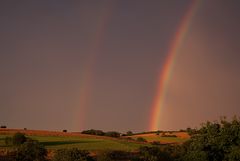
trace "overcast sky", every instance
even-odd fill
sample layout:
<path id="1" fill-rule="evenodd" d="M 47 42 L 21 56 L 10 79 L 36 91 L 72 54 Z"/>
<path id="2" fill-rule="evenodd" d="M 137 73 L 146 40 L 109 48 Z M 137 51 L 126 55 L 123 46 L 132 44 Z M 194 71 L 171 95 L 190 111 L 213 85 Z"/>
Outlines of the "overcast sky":
<path id="1" fill-rule="evenodd" d="M 158 85 L 159 71 L 164 64 L 170 44 L 183 18 L 193 0 L 130 0 L 78 0 L 74 1 L 62 0 L 25 0 L 21 1 L 6 0 L 0 2 L 0 124 L 13 128 L 58 130 L 67 129 L 71 131 L 78 131 L 91 128 L 106 130 L 129 131 L 144 131 L 149 129 L 151 108 Z M 215 120 L 222 116 L 240 115 L 240 11 L 240 0 L 234 0 L 202 0 L 192 20 L 191 25 L 183 42 L 174 66 L 171 79 L 168 85 L 166 98 L 164 106 L 161 110 L 159 129 L 164 130 L 175 130 L 198 126 L 199 124 L 208 120 Z"/>

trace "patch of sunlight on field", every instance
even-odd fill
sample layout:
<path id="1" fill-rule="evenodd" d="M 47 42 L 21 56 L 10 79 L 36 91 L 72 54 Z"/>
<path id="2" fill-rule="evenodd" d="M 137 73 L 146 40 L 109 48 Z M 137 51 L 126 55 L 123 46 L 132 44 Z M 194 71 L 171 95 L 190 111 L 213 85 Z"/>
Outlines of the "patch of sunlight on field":
<path id="1" fill-rule="evenodd" d="M 114 139 L 108 138 L 110 139 L 102 138 L 88 138 L 72 136 L 26 136 L 36 140 L 37 140 L 41 143 L 48 149 L 52 149 L 73 148 L 78 148 L 84 150 L 93 150 L 91 151 L 100 150 L 105 150 L 109 149 L 114 150 L 133 151 L 139 148 L 143 144 L 139 144 L 122 140 Z M 4 140 L 7 135 L 0 135 L 0 147 L 5 147 L 5 143 Z"/>
<path id="2" fill-rule="evenodd" d="M 161 143 L 180 143 L 184 142 L 188 140 L 188 138 L 176 137 L 163 137 L 159 135 L 153 134 L 147 134 L 145 135 L 135 135 L 131 137 L 135 139 L 137 139 L 135 138 L 141 137 L 145 139 L 149 142 L 158 141 Z"/>

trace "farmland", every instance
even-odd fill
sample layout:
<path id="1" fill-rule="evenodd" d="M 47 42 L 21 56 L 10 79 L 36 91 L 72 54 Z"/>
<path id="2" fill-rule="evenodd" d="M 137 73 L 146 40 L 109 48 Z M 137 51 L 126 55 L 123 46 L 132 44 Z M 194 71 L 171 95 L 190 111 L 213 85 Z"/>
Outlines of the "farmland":
<path id="1" fill-rule="evenodd" d="M 11 136 L 17 132 L 25 133 L 27 137 L 28 137 L 34 140 L 38 140 L 42 144 L 49 150 L 53 150 L 65 148 L 77 148 L 83 150 L 93 151 L 106 150 L 110 149 L 113 150 L 132 151 L 136 151 L 139 147 L 143 146 L 151 146 L 150 142 L 156 141 L 160 141 L 162 143 L 179 143 L 184 142 L 187 138 L 175 137 L 165 137 L 159 136 L 155 134 L 135 135 L 131 136 L 131 140 L 127 139 L 127 137 L 115 138 L 102 136 L 86 135 L 87 134 L 73 133 L 54 132 L 48 131 L 27 130 L 23 130 L 5 129 L 7 130 L 1 129 L 0 134 L 0 149 L 9 148 L 9 147 L 5 145 L 5 141 L 4 141 L 7 136 Z M 137 137 L 142 137 L 148 141 L 146 142 L 139 142 L 135 141 Z"/>
<path id="2" fill-rule="evenodd" d="M 133 135 L 132 138 L 135 139 L 139 137 L 145 138 L 144 139 L 148 142 L 152 142 L 157 141 L 161 143 L 162 144 L 179 144 L 184 142 L 188 140 L 191 137 L 185 132 L 176 132 L 174 133 L 167 133 L 168 136 L 164 136 L 161 134 L 157 135 L 156 133 L 142 134 L 137 135 Z"/>

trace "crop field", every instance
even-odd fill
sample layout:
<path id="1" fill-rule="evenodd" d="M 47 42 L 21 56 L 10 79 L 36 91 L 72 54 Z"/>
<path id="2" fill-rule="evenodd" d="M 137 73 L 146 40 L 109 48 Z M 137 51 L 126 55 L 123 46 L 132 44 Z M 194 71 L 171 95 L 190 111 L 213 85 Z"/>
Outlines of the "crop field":
<path id="1" fill-rule="evenodd" d="M 77 148 L 83 150 L 95 151 L 108 150 L 108 149 L 113 150 L 132 151 L 136 151 L 139 147 L 144 146 L 152 146 L 149 142 L 158 141 L 162 144 L 172 144 L 172 143 L 176 144 L 181 143 L 185 141 L 189 138 L 182 134 L 175 137 L 164 137 L 160 135 L 156 135 L 156 133 L 148 134 L 135 135 L 131 136 L 132 140 L 125 139 L 127 137 L 116 138 L 101 136 L 87 135 L 76 133 L 51 132 L 47 131 L 33 131 L 29 130 L 25 131 L 8 131 L 0 131 L 0 149 L 11 148 L 5 144 L 5 138 L 12 135 L 17 132 L 22 132 L 26 134 L 26 136 L 32 139 L 37 140 L 42 144 L 49 150 L 53 150 L 65 148 Z M 139 142 L 135 141 L 139 136 L 147 140 L 147 142 Z"/>
<path id="2" fill-rule="evenodd" d="M 92 137 L 88 137 L 68 136 L 30 136 L 26 135 L 26 136 L 35 140 L 37 140 L 42 144 L 48 149 L 53 150 L 65 148 L 76 148 L 84 150 L 94 151 L 105 150 L 109 149 L 113 150 L 134 151 L 144 144 L 141 143 L 131 142 L 125 140 L 119 139 L 114 139 L 105 137 L 101 138 L 100 137 L 96 138 Z M 5 145 L 5 141 L 4 141 L 7 136 L 12 136 L 10 135 L 0 134 L 0 148 L 9 148 L 9 147 Z"/>
<path id="3" fill-rule="evenodd" d="M 190 137 L 189 135 L 183 132 L 178 132 L 171 134 L 176 136 L 177 137 L 167 136 L 157 135 L 156 133 L 144 134 L 130 136 L 134 139 L 139 138 L 137 137 L 141 137 L 145 139 L 149 142 L 158 141 L 163 144 L 175 144 L 175 143 L 177 144 L 182 143 L 188 140 Z"/>

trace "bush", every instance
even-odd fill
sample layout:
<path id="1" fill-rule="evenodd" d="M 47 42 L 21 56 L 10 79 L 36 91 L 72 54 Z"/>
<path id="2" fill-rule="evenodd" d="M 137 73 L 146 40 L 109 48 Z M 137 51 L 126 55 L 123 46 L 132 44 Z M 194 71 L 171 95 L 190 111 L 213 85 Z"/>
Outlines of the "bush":
<path id="1" fill-rule="evenodd" d="M 18 146 L 22 144 L 27 141 L 27 139 L 25 135 L 26 134 L 20 133 L 15 133 L 12 138 L 12 144 Z"/>
<path id="2" fill-rule="evenodd" d="M 105 135 L 105 136 L 114 137 L 120 137 L 120 133 L 119 132 L 111 131 L 110 132 L 106 132 Z"/>
<path id="3" fill-rule="evenodd" d="M 206 152 L 202 151 L 191 151 L 187 153 L 183 158 L 184 161 L 194 161 L 192 160 L 197 161 L 208 161 L 208 157 Z"/>
<path id="4" fill-rule="evenodd" d="M 161 145 L 160 141 L 154 141 L 150 143 L 153 145 Z"/>
<path id="5" fill-rule="evenodd" d="M 125 134 L 128 136 L 132 136 L 133 134 L 133 132 L 131 131 L 129 131 Z"/>
<path id="6" fill-rule="evenodd" d="M 5 144 L 8 146 L 13 144 L 13 140 L 12 137 L 5 137 Z"/>
<path id="7" fill-rule="evenodd" d="M 185 130 L 190 136 L 192 136 L 198 133 L 197 129 L 193 129 L 189 127 Z"/>
<path id="8" fill-rule="evenodd" d="M 144 146 L 146 147 L 141 147 L 139 150 L 139 159 L 137 160 L 142 161 L 171 161 L 173 160 L 170 155 L 170 154 L 161 150 L 160 148 L 156 147 L 148 147 Z"/>
<path id="9" fill-rule="evenodd" d="M 16 151 L 16 161 L 46 161 L 47 151 L 38 141 L 30 140 L 29 138 L 29 140 L 18 147 Z"/>
<path id="10" fill-rule="evenodd" d="M 89 154 L 87 151 L 80 150 L 76 148 L 72 148 L 74 149 L 63 149 L 57 150 L 54 156 L 53 161 L 93 161 L 93 159 Z"/>
<path id="11" fill-rule="evenodd" d="M 227 157 L 229 161 L 239 161 L 240 159 L 240 147 L 234 147 L 231 151 Z"/>
<path id="12" fill-rule="evenodd" d="M 127 152 L 121 151 L 104 151 L 97 156 L 97 161 L 110 161 L 123 160 L 127 160 L 131 159 L 131 154 Z"/>
<path id="13" fill-rule="evenodd" d="M 102 131 L 100 130 L 89 129 L 91 130 L 87 130 L 80 132 L 83 134 L 97 135 L 102 136 L 106 134 Z"/>
<path id="14" fill-rule="evenodd" d="M 106 133 L 100 130 L 89 129 L 91 130 L 87 130 L 80 132 L 83 134 L 97 135 L 102 136 L 116 137 L 120 137 L 120 133 L 118 132 L 113 131 L 107 132 Z"/>
<path id="15" fill-rule="evenodd" d="M 207 122 L 201 126 L 202 127 L 198 130 L 193 130 L 194 132 L 190 140 L 183 144 L 182 149 L 183 152 L 180 158 L 184 161 L 196 160 L 197 161 L 239 161 L 240 159 L 240 122 L 239 118 L 234 117 L 232 121 L 227 121 L 224 117 L 220 122 L 214 121 L 216 122 Z M 190 129 L 188 129 L 188 131 L 193 131 Z"/>
<path id="16" fill-rule="evenodd" d="M 64 130 L 62 131 L 66 133 L 67 131 L 68 130 Z"/>
<path id="17" fill-rule="evenodd" d="M 7 126 L 3 125 L 2 124 L 1 128 L 7 128 Z"/>
<path id="18" fill-rule="evenodd" d="M 138 137 L 136 140 L 139 142 L 147 142 L 147 140 L 142 137 Z"/>

